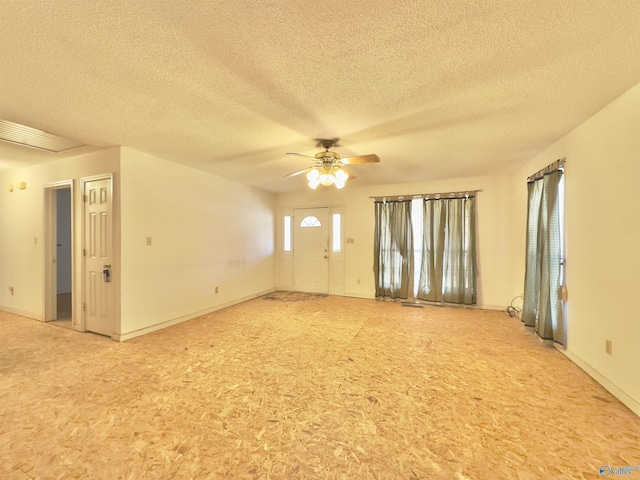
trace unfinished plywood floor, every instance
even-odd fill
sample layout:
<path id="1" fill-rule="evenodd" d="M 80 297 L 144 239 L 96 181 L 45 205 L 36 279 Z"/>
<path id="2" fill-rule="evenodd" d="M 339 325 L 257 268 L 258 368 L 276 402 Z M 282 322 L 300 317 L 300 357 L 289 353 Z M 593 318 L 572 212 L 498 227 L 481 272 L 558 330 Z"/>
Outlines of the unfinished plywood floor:
<path id="1" fill-rule="evenodd" d="M 544 347 L 520 322 L 499 312 L 438 308 L 403 308 L 399 304 L 335 297 L 279 297 L 254 300 L 123 344 L 90 334 L 82 334 L 7 314 L 0 314 L 0 477 L 4 479 L 290 479 L 495 479 L 600 478 L 600 467 L 640 466 L 640 419 L 554 348 Z"/>

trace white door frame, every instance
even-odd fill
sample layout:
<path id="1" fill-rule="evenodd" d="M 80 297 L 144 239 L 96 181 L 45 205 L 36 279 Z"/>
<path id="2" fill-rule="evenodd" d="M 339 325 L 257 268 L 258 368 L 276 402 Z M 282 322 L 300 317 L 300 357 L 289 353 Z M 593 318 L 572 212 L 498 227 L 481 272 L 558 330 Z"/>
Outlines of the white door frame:
<path id="1" fill-rule="evenodd" d="M 292 291 L 294 282 L 293 277 L 293 259 L 294 255 L 293 248 L 295 232 L 295 226 L 293 222 L 294 210 L 300 209 L 329 208 L 329 215 L 330 239 L 334 238 L 333 225 L 333 214 L 339 214 L 341 219 L 340 228 L 340 248 L 338 252 L 329 247 L 329 294 L 334 295 L 345 295 L 346 221 L 345 215 L 346 207 L 342 204 L 313 204 L 308 205 L 282 206 L 278 208 L 278 215 L 276 240 L 277 250 L 277 290 Z M 290 250 L 285 250 L 284 233 L 284 218 L 289 216 L 290 226 Z"/>
<path id="2" fill-rule="evenodd" d="M 76 299 L 76 284 L 74 280 L 75 264 L 75 251 L 76 237 L 74 225 L 75 210 L 74 205 L 74 180 L 70 179 L 44 185 L 44 227 L 45 243 L 44 308 L 44 322 L 51 321 L 57 319 L 57 195 L 57 190 L 69 188 L 71 192 L 71 264 L 72 276 L 71 280 L 72 290 L 72 299 Z M 75 319 L 77 318 L 74 306 L 75 300 L 72 305 L 72 325 L 75 329 Z"/>

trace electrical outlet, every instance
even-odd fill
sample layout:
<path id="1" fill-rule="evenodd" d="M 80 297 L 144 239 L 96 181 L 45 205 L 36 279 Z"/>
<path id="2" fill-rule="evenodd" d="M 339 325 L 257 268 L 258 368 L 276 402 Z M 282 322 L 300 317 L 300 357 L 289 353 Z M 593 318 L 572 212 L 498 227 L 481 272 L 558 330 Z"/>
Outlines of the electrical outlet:
<path id="1" fill-rule="evenodd" d="M 215 294 L 218 294 L 219 292 L 219 288 L 217 285 L 215 288 Z"/>
<path id="2" fill-rule="evenodd" d="M 148 246 L 152 246 L 152 237 L 148 236 L 150 237 L 146 237 L 146 245 Z"/>
<path id="3" fill-rule="evenodd" d="M 14 287 L 12 286 L 9 287 L 10 295 L 13 296 L 14 294 Z"/>
<path id="4" fill-rule="evenodd" d="M 606 340 L 605 343 L 605 350 L 607 354 L 612 355 L 612 341 L 610 340 Z"/>

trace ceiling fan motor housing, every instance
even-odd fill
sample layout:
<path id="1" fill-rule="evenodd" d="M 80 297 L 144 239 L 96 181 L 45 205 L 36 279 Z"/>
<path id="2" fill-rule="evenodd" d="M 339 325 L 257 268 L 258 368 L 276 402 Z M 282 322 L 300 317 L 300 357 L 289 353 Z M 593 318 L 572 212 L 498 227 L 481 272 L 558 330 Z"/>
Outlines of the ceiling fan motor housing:
<path id="1" fill-rule="evenodd" d="M 329 151 L 323 151 L 325 152 L 320 152 L 315 155 L 316 159 L 324 161 L 324 162 L 329 161 L 335 161 L 340 160 L 341 157 L 338 153 Z"/>

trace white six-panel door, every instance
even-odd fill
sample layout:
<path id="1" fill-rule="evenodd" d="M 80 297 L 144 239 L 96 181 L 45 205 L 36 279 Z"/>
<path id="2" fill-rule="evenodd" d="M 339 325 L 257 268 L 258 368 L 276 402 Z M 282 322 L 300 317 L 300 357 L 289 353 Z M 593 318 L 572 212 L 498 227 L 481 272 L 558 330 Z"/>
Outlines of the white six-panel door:
<path id="1" fill-rule="evenodd" d="M 89 331 L 110 336 L 114 333 L 112 282 L 110 282 L 112 249 L 111 186 L 112 182 L 110 178 L 90 181 L 84 183 L 84 285 L 84 300 L 85 328 Z M 108 275 L 104 274 L 107 269 Z"/>

